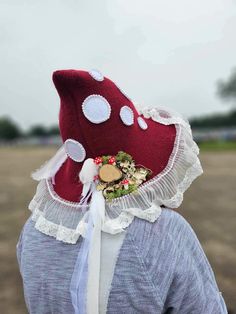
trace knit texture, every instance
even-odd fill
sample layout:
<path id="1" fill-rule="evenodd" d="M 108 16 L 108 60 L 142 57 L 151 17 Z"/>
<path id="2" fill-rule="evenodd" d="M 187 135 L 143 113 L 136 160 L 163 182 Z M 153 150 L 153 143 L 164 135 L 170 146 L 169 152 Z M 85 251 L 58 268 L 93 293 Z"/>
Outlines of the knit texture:
<path id="1" fill-rule="evenodd" d="M 143 313 L 147 313 L 214 314 L 227 313 L 223 298 L 218 289 L 212 269 L 193 230 L 183 217 L 171 210 L 164 209 L 162 214 L 156 222 L 152 223 L 136 218 L 127 230 L 117 261 L 113 277 L 108 300 L 107 313 Z M 29 313 L 35 314 L 62 313 L 72 314 L 73 312 L 69 291 L 71 277 L 78 252 L 80 250 L 82 238 L 74 245 L 62 243 L 51 237 L 44 235 L 34 228 L 34 224 L 30 218 L 25 225 L 17 245 L 17 255 L 24 286 L 25 298 Z M 101 298 L 100 302 L 107 302 Z M 105 261 L 102 267 L 106 267 Z"/>
<path id="2" fill-rule="evenodd" d="M 227 313 L 223 299 L 218 289 L 213 272 L 204 252 L 192 228 L 182 216 L 172 210 L 164 209 L 159 219 L 153 224 L 138 219 L 130 226 L 119 255 L 113 280 L 108 307 L 108 313 L 154 313 L 209 314 Z"/>
<path id="3" fill-rule="evenodd" d="M 142 165 L 152 170 L 152 177 L 158 174 L 166 167 L 173 148 L 176 134 L 176 130 L 174 125 L 165 125 L 143 117 L 148 125 L 148 129 L 144 131 L 139 126 L 137 119 L 140 116 L 132 101 L 128 99 L 110 79 L 105 77 L 103 81 L 96 81 L 87 71 L 77 70 L 61 70 L 53 72 L 53 81 L 60 97 L 60 104 L 59 123 L 60 131 L 63 142 L 68 139 L 74 139 L 82 144 L 86 152 L 86 158 L 93 158 L 104 155 L 116 155 L 118 151 L 122 150 L 130 154 L 138 164 Z M 57 173 L 55 177 L 55 190 L 58 195 L 66 200 L 77 202 L 81 196 L 82 186 L 78 181 L 78 174 L 81 169 L 82 165 L 68 158 Z M 83 103 L 89 97 L 93 97 L 97 95 L 102 96 L 109 104 L 111 108 L 110 118 L 106 121 L 102 123 L 96 124 L 87 119 L 83 111 Z M 123 106 L 128 106 L 133 113 L 134 117 L 134 124 L 128 126 L 123 123 L 120 117 L 120 111 Z"/>

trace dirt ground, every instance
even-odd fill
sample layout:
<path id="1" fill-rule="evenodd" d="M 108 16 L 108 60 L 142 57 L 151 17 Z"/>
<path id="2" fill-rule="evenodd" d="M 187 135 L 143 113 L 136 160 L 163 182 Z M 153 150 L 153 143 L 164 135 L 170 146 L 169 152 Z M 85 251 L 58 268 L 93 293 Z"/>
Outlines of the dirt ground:
<path id="1" fill-rule="evenodd" d="M 231 314 L 236 312 L 236 193 L 236 152 L 201 152 L 201 158 L 204 170 L 204 175 L 198 179 L 186 193 L 184 202 L 181 207 L 180 212 L 191 224 L 202 244 L 215 273 L 219 287 L 222 292 Z M 0 314 L 20 314 L 27 313 L 24 302 L 21 279 L 16 262 L 15 247 L 21 229 L 29 214 L 27 206 L 35 191 L 36 184 L 30 177 L 30 172 L 36 168 L 53 155 L 55 148 L 0 148 L 0 262 Z"/>

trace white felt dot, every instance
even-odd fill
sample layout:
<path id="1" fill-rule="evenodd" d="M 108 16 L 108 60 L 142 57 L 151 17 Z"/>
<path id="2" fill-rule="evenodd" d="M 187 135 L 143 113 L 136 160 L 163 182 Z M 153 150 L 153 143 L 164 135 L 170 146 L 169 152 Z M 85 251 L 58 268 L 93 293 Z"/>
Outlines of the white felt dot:
<path id="1" fill-rule="evenodd" d="M 103 96 L 97 95 L 90 95 L 83 101 L 82 108 L 84 114 L 87 119 L 91 122 L 97 124 L 101 123 L 109 119 L 110 118 L 111 110 L 110 104 L 108 102 Z"/>
<path id="2" fill-rule="evenodd" d="M 120 111 L 120 116 L 122 121 L 125 125 L 130 126 L 134 123 L 134 115 L 133 111 L 130 107 L 126 106 L 123 106 Z"/>
<path id="3" fill-rule="evenodd" d="M 104 77 L 101 72 L 95 69 L 93 69 L 89 71 L 89 74 L 97 81 L 103 81 L 104 79 Z"/>
<path id="4" fill-rule="evenodd" d="M 77 141 L 73 139 L 67 139 L 64 144 L 65 145 L 65 149 L 68 156 L 73 160 L 77 162 L 81 162 L 85 159 L 86 155 L 86 152 L 82 144 Z"/>
<path id="5" fill-rule="evenodd" d="M 139 125 L 141 129 L 145 130 L 149 127 L 148 126 L 146 122 L 142 117 L 138 117 L 137 120 Z"/>

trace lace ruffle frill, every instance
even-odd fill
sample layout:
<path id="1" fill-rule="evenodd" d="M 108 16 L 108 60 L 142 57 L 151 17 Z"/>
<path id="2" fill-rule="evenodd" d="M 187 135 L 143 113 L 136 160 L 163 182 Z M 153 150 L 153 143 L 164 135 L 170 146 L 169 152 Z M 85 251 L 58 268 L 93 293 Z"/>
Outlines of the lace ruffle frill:
<path id="1" fill-rule="evenodd" d="M 202 168 L 198 157 L 199 149 L 192 137 L 191 129 L 187 121 L 180 116 L 164 109 L 152 108 L 145 108 L 138 111 L 145 117 L 166 125 L 175 124 L 176 128 L 176 137 L 173 149 L 166 168 L 160 173 L 152 179 L 141 185 L 137 192 L 115 199 L 110 202 L 106 202 L 105 217 L 102 226 L 103 231 L 113 234 L 121 232 L 130 225 L 135 216 L 153 223 L 161 215 L 161 205 L 171 208 L 178 208 L 182 202 L 184 193 L 195 179 L 202 173 Z M 29 208 L 32 212 L 32 218 L 35 222 L 35 227 L 40 231 L 61 241 L 72 244 L 76 243 L 80 235 L 84 236 L 87 223 L 87 215 L 90 205 L 84 206 L 78 203 L 66 201 L 59 197 L 54 191 L 51 179 L 43 179 L 38 184 L 36 193 L 29 205 Z"/>

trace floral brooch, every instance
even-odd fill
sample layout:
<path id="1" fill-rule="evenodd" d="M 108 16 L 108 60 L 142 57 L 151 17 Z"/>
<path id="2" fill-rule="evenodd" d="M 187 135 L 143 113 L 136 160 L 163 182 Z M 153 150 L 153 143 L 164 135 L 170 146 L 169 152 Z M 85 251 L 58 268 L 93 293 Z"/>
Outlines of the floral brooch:
<path id="1" fill-rule="evenodd" d="M 98 175 L 94 179 L 97 185 L 96 186 L 97 190 L 102 191 L 104 196 L 106 200 L 110 201 L 115 198 L 123 196 L 136 191 L 141 184 L 152 174 L 151 170 L 139 165 L 135 165 L 135 161 L 133 160 L 132 156 L 120 150 L 116 156 L 103 156 L 94 158 L 94 162 L 98 167 Z"/>

